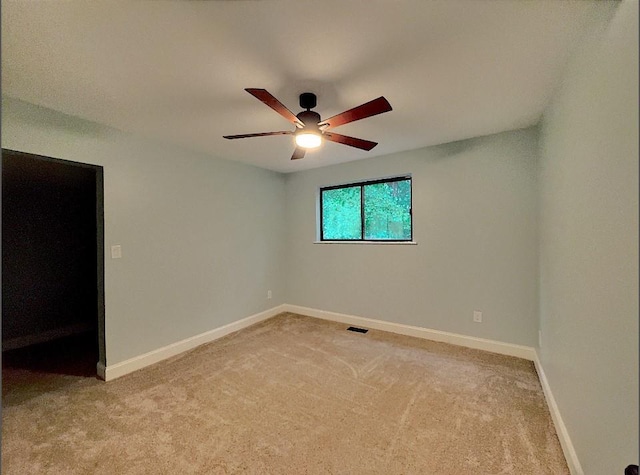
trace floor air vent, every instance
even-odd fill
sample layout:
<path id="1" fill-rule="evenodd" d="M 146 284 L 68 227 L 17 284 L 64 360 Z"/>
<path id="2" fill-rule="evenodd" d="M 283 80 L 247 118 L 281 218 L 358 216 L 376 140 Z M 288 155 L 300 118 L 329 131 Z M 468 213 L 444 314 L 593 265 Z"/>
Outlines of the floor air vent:
<path id="1" fill-rule="evenodd" d="M 370 330 L 356 327 L 349 327 L 347 330 L 349 331 L 361 333 L 366 333 Z"/>

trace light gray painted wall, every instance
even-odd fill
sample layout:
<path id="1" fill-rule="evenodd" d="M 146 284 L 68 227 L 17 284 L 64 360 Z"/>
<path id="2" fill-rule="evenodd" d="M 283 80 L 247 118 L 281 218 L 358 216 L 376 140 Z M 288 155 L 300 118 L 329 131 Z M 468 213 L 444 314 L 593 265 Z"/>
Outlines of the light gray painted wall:
<path id="1" fill-rule="evenodd" d="M 602 35 L 584 46 L 568 66 L 564 82 L 544 117 L 541 135 L 540 216 L 540 306 L 542 337 L 541 361 L 585 473 L 594 475 L 622 473 L 627 464 L 638 463 L 638 313 L 638 1 L 633 0 L 621 3 L 609 27 Z"/>
<path id="2" fill-rule="evenodd" d="M 282 175 L 242 164 L 206 157 L 134 138 L 120 132 L 3 96 L 2 115 L 2 147 L 69 160 L 104 166 L 106 348 L 107 364 L 113 364 L 240 319 L 284 302 L 284 179 Z M 115 260 L 109 258 L 112 244 L 122 244 L 123 259 Z M 273 290 L 273 300 L 266 300 L 266 291 Z"/>
<path id="3" fill-rule="evenodd" d="M 308 307 L 532 346 L 537 342 L 537 203 L 536 198 L 537 130 L 528 129 L 286 175 L 287 227 L 287 302 Z M 414 245 L 313 244 L 316 237 L 316 198 L 320 186 L 398 175 L 407 173 L 413 176 Z M 484 323 L 472 323 L 473 310 L 483 311 Z"/>

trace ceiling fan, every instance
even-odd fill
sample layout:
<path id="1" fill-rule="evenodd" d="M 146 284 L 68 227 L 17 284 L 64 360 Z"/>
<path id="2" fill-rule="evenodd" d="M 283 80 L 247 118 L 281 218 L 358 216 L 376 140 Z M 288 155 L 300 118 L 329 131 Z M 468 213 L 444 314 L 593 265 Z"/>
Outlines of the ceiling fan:
<path id="1" fill-rule="evenodd" d="M 393 110 L 388 101 L 382 96 L 369 102 L 343 112 L 323 121 L 319 114 L 310 110 L 316 107 L 317 99 L 315 94 L 307 92 L 300 94 L 299 98 L 300 106 L 305 110 L 295 115 L 277 99 L 265 89 L 247 88 L 246 91 L 261 101 L 296 126 L 296 131 L 281 131 L 222 136 L 226 139 L 235 139 L 279 135 L 294 135 L 296 147 L 291 158 L 293 160 L 304 158 L 307 149 L 312 149 L 321 145 L 323 139 L 368 151 L 375 147 L 378 143 L 327 131 L 338 126 Z"/>

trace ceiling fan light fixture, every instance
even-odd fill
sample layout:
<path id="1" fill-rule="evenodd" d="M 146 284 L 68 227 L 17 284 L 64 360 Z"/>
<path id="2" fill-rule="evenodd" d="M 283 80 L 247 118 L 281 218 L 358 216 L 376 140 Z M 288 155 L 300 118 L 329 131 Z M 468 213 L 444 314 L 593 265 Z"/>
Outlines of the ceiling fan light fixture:
<path id="1" fill-rule="evenodd" d="M 295 139 L 296 145 L 303 148 L 307 149 L 311 149 L 319 147 L 322 143 L 322 139 L 320 133 L 312 131 L 305 131 L 296 134 Z"/>

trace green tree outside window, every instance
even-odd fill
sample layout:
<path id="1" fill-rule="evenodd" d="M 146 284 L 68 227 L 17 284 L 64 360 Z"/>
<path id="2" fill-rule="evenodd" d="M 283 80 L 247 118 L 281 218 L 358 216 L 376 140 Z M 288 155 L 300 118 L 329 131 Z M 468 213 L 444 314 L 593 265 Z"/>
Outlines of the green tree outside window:
<path id="1" fill-rule="evenodd" d="M 322 188 L 321 193 L 321 218 L 322 240 L 377 241 L 408 241 L 412 240 L 411 177 L 397 178 Z"/>

